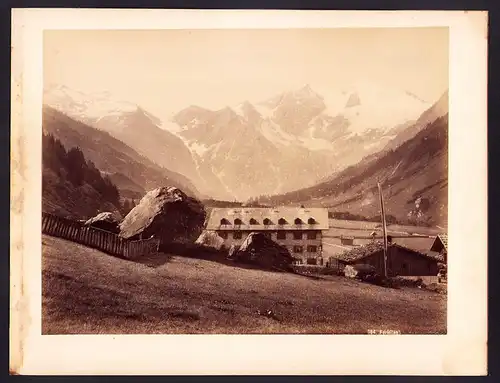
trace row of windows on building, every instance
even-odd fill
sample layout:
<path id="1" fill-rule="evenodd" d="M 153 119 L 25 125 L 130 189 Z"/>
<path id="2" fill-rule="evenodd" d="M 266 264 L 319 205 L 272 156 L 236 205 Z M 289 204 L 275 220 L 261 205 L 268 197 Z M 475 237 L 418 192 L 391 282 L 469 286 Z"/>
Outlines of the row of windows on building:
<path id="1" fill-rule="evenodd" d="M 307 252 L 310 253 L 315 253 L 318 251 L 318 247 L 314 245 L 308 245 L 307 248 Z M 295 246 L 293 246 L 293 252 L 296 253 L 303 253 L 304 251 L 304 250 L 303 246 L 297 245 Z"/>
<path id="2" fill-rule="evenodd" d="M 219 236 L 224 239 L 228 239 L 230 234 L 232 234 L 234 240 L 235 239 L 242 239 L 243 235 L 241 231 L 236 231 L 231 233 L 225 232 L 221 232 L 220 231 Z M 293 231 L 293 239 L 298 240 L 302 240 L 304 237 L 303 232 L 297 231 Z M 278 231 L 277 234 L 277 239 L 280 240 L 285 240 L 286 238 L 286 231 Z M 306 233 L 306 237 L 307 239 L 311 239 L 313 240 L 317 238 L 317 233 L 313 231 Z M 263 235 L 265 235 L 270 238 L 271 236 L 271 232 L 268 232 Z"/>
<path id="3" fill-rule="evenodd" d="M 272 220 L 266 217 L 263 221 L 264 226 L 265 225 L 272 225 L 274 224 Z M 221 226 L 222 225 L 231 225 L 231 223 L 228 219 L 224 218 L 220 221 Z M 281 218 L 277 221 L 278 225 L 285 225 L 289 223 L 283 218 Z M 244 225 L 243 221 L 239 218 L 238 218 L 233 221 L 234 225 Z M 250 225 L 259 225 L 259 223 L 256 219 L 252 218 L 248 221 Z M 300 225 L 304 223 L 301 218 L 297 218 L 293 221 L 295 225 Z M 311 225 L 316 223 L 316 220 L 313 218 L 308 218 L 307 223 Z"/>

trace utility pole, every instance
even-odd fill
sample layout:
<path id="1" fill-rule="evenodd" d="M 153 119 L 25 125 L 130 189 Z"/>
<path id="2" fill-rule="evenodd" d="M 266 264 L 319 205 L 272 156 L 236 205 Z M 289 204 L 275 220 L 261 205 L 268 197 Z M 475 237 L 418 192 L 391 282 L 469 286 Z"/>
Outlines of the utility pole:
<path id="1" fill-rule="evenodd" d="M 387 240 L 387 234 L 386 223 L 385 210 L 382 192 L 381 182 L 377 182 L 380 198 L 381 214 L 383 231 L 384 245 L 383 250 L 384 248 L 384 277 L 387 278 L 387 249 L 388 245 Z"/>

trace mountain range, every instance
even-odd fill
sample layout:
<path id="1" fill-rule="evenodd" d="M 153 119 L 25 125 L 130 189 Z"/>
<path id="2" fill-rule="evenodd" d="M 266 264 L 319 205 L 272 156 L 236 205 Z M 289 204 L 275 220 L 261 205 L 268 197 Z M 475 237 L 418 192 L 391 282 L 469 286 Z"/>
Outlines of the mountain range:
<path id="1" fill-rule="evenodd" d="M 424 112 L 418 120 L 387 143 L 383 150 L 368 156 L 356 164 L 337 173 L 312 187 L 262 199 L 258 202 L 278 205 L 304 203 L 314 206 L 324 206 L 334 211 L 345 212 L 370 218 L 377 217 L 380 211 L 380 204 L 377 183 L 381 182 L 386 208 L 386 212 L 400 221 L 419 224 L 447 225 L 448 177 L 448 93 L 446 92 L 434 105 Z"/>
<path id="2" fill-rule="evenodd" d="M 346 89 L 330 90 L 325 98 L 308 85 L 256 102 L 246 101 L 217 110 L 212 110 L 194 105 L 177 112 L 170 121 L 162 121 L 138 105 L 117 100 L 107 92 L 85 94 L 60 85 L 44 91 L 44 103 L 74 119 L 109 135 L 125 144 L 137 154 L 146 158 L 157 167 L 184 176 L 201 195 L 218 199 L 243 201 L 258 195 L 276 195 L 312 186 L 329 178 L 366 157 L 378 153 L 405 132 L 411 138 L 409 127 L 413 126 L 432 105 L 405 91 L 369 83 L 360 83 Z"/>
<path id="3" fill-rule="evenodd" d="M 108 176 L 118 188 L 122 196 L 135 199 L 140 198 L 149 190 L 167 184 L 178 187 L 191 196 L 199 196 L 199 192 L 189 179 L 183 175 L 161 167 L 146 157 L 141 155 L 123 142 L 115 138 L 108 133 L 96 129 L 72 118 L 55 109 L 44 105 L 42 117 L 42 127 L 44 132 L 50 134 L 61 141 L 66 148 L 77 147 L 81 149 L 86 159 L 92 161 L 102 174 Z"/>

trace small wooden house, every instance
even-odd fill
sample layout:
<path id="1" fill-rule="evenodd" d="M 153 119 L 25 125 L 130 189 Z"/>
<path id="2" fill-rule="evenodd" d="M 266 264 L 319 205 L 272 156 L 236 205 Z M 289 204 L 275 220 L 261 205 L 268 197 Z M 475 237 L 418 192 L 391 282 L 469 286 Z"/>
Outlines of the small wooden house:
<path id="1" fill-rule="evenodd" d="M 341 236 L 341 244 L 344 245 L 353 246 L 354 244 L 354 237 L 352 236 Z"/>
<path id="2" fill-rule="evenodd" d="M 387 271 L 389 276 L 436 276 L 438 273 L 438 262 L 443 262 L 440 255 L 431 255 L 419 252 L 397 244 L 389 243 L 387 251 Z M 378 274 L 384 275 L 384 258 L 383 242 L 373 242 L 366 245 L 358 247 L 335 256 L 337 259 L 340 270 L 347 265 L 362 264 L 366 264 L 374 266 Z"/>

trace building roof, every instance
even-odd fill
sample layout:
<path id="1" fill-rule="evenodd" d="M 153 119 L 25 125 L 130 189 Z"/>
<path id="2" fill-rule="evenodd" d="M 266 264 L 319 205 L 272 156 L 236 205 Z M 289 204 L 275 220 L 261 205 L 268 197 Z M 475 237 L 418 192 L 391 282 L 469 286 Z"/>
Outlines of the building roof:
<path id="1" fill-rule="evenodd" d="M 341 261 L 348 263 L 354 262 L 364 258 L 382 250 L 384 245 L 382 241 L 376 241 L 365 245 L 356 247 L 345 252 L 334 255 L 333 257 Z M 426 257 L 438 261 L 438 262 L 443 260 L 442 256 L 438 254 L 420 252 L 397 244 L 393 243 L 388 245 L 388 248 L 399 248 L 413 253 L 416 255 Z"/>
<path id="2" fill-rule="evenodd" d="M 431 247 L 435 240 L 435 238 L 431 237 L 406 237 L 402 238 L 396 237 L 397 238 L 392 237 L 392 243 L 402 246 L 406 248 L 414 250 L 421 253 L 427 253 Z"/>
<path id="3" fill-rule="evenodd" d="M 277 208 L 213 208 L 208 219 L 206 228 L 209 230 L 248 230 L 252 231 L 257 230 L 326 230 L 329 228 L 328 213 L 327 209 L 321 208 L 316 208 L 281 207 Z"/>
<path id="4" fill-rule="evenodd" d="M 437 238 L 439 238 L 443 244 L 444 247 L 447 252 L 448 248 L 447 250 L 448 244 L 448 235 L 444 233 L 438 235 Z"/>

